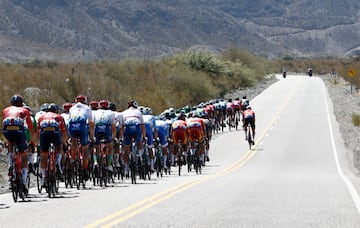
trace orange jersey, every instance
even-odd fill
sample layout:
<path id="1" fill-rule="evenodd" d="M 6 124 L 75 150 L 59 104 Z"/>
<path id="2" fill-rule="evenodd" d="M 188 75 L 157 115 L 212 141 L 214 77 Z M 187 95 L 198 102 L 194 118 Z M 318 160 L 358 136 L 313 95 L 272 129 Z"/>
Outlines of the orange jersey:
<path id="1" fill-rule="evenodd" d="M 29 110 L 23 107 L 11 106 L 9 106 L 3 110 L 3 125 L 6 126 L 12 125 L 19 126 L 24 126 L 25 121 L 27 125 L 29 129 L 29 130 L 33 130 L 34 128 Z"/>
<path id="2" fill-rule="evenodd" d="M 244 111 L 243 114 L 244 118 L 246 119 L 247 118 L 251 118 L 255 119 L 255 112 L 253 110 L 249 109 L 248 109 Z"/>
<path id="3" fill-rule="evenodd" d="M 186 144 L 187 144 L 188 130 L 187 124 L 186 121 L 180 120 L 175 120 L 172 124 L 172 135 L 174 144 L 178 144 L 180 141 L 183 145 Z"/>
<path id="4" fill-rule="evenodd" d="M 202 142 L 206 131 L 206 127 L 205 124 L 204 119 L 196 117 L 192 118 L 189 118 L 187 122 L 190 139 L 191 141 L 198 140 L 200 141 L 198 142 Z"/>

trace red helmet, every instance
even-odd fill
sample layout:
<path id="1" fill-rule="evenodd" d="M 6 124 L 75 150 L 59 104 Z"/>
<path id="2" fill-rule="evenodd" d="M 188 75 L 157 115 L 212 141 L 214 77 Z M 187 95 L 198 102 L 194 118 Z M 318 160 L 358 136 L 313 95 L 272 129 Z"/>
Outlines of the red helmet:
<path id="1" fill-rule="evenodd" d="M 78 95 L 75 100 L 76 102 L 80 102 L 84 104 L 87 104 L 87 97 L 84 95 Z"/>
<path id="2" fill-rule="evenodd" d="M 96 101 L 92 101 L 89 103 L 89 107 L 90 106 L 92 110 L 94 110 L 98 109 L 99 105 L 100 104 Z"/>
<path id="3" fill-rule="evenodd" d="M 132 100 L 128 102 L 128 109 L 129 107 L 138 108 L 138 105 L 136 101 L 134 100 Z"/>
<path id="4" fill-rule="evenodd" d="M 64 112 L 69 112 L 69 109 L 74 105 L 71 103 L 64 103 L 63 106 Z"/>
<path id="5" fill-rule="evenodd" d="M 101 100 L 99 103 L 100 108 L 104 109 L 108 109 L 109 107 L 110 102 L 107 100 Z"/>

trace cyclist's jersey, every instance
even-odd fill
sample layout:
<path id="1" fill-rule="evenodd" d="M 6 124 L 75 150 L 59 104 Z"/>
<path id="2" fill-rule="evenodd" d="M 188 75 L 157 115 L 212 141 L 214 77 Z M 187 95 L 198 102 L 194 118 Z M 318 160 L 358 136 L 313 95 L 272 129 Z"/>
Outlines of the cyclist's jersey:
<path id="1" fill-rule="evenodd" d="M 93 116 L 95 128 L 95 136 L 96 140 L 95 144 L 99 146 L 101 138 L 105 139 L 105 143 L 110 143 L 113 137 L 112 132 L 112 126 L 115 125 L 115 114 L 114 112 L 110 110 L 99 109 L 95 111 L 93 111 Z"/>
<path id="2" fill-rule="evenodd" d="M 80 141 L 83 146 L 88 145 L 89 143 L 89 134 L 88 123 L 93 122 L 92 111 L 90 107 L 86 105 L 79 102 L 78 102 L 70 108 L 69 113 L 70 113 L 69 128 L 69 133 L 72 138 L 79 137 L 80 137 Z"/>
<path id="3" fill-rule="evenodd" d="M 171 126 L 172 130 L 172 134 L 173 142 L 174 144 L 178 144 L 180 141 L 183 145 L 187 144 L 187 140 L 188 130 L 186 121 L 180 120 L 175 120 L 172 124 Z"/>
<path id="4" fill-rule="evenodd" d="M 204 119 L 196 117 L 192 117 L 194 118 L 190 118 L 187 120 L 188 132 L 189 130 L 190 141 L 193 142 L 196 140 L 200 141 L 199 142 L 200 144 L 203 140 L 205 135 L 204 135 L 206 131 L 206 127 L 205 124 Z"/>
<path id="5" fill-rule="evenodd" d="M 163 147 L 167 146 L 167 139 L 169 136 L 169 130 L 170 126 L 169 125 L 166 121 L 158 119 L 158 120 L 155 121 L 155 125 L 158 132 L 158 136 L 160 141 L 160 145 L 164 146 Z"/>
<path id="6" fill-rule="evenodd" d="M 41 115 L 39 119 L 37 128 L 37 132 L 40 136 L 40 150 L 43 151 L 47 151 L 50 146 L 51 143 L 53 143 L 55 147 L 61 145 L 61 134 L 66 134 L 66 128 L 65 123 L 63 117 L 59 114 L 58 114 L 51 112 L 47 112 L 42 115 Z"/>
<path id="7" fill-rule="evenodd" d="M 41 115 L 45 114 L 47 112 L 43 111 L 40 111 L 36 113 L 35 116 L 35 120 L 37 123 Z"/>
<path id="8" fill-rule="evenodd" d="M 119 130 L 120 132 L 121 127 L 123 124 L 123 120 L 122 113 L 117 111 L 114 111 L 115 118 L 116 130 L 118 135 Z"/>
<path id="9" fill-rule="evenodd" d="M 221 101 L 219 102 L 220 110 L 223 110 L 223 112 L 226 108 L 226 102 L 225 101 Z"/>
<path id="10" fill-rule="evenodd" d="M 248 109 L 244 111 L 243 115 L 245 119 L 255 119 L 255 112 L 253 110 L 249 109 Z"/>
<path id="11" fill-rule="evenodd" d="M 232 102 L 227 102 L 226 105 L 226 109 L 228 112 L 232 112 L 234 110 L 234 106 Z"/>
<path id="12" fill-rule="evenodd" d="M 44 131 L 62 132 L 60 133 L 66 134 L 66 129 L 65 122 L 62 116 L 59 114 L 51 112 L 45 112 L 39 119 L 37 125 L 37 133 L 46 132 Z"/>
<path id="13" fill-rule="evenodd" d="M 30 116 L 31 116 L 29 110 L 23 107 L 9 106 L 3 110 L 3 133 L 6 139 L 10 142 L 15 143 L 17 147 L 19 152 L 27 151 L 28 146 L 24 129 L 25 122 L 28 126 L 29 130 L 33 131 L 34 129 Z"/>
<path id="14" fill-rule="evenodd" d="M 155 117 L 152 115 L 143 115 L 144 122 L 146 130 L 147 144 L 148 146 L 153 145 L 154 133 L 155 127 L 156 129 L 156 124 Z"/>
<path id="15" fill-rule="evenodd" d="M 246 109 L 249 104 L 249 100 L 247 99 L 242 99 L 241 102 L 241 108 L 243 111 L 246 110 Z"/>
<path id="16" fill-rule="evenodd" d="M 13 129 L 19 131 L 24 131 L 24 128 L 26 124 L 29 130 L 34 130 L 34 128 L 29 110 L 23 107 L 9 106 L 3 110 L 3 130 L 11 130 Z M 15 127 L 10 127 L 10 126 L 14 126 Z"/>
<path id="17" fill-rule="evenodd" d="M 65 124 L 65 125 L 68 129 L 70 118 L 70 113 L 62 113 L 61 116 L 63 117 Z"/>
<path id="18" fill-rule="evenodd" d="M 241 107 L 241 101 L 239 100 L 234 100 L 233 102 L 233 106 L 235 110 L 235 111 L 239 111 Z"/>
<path id="19" fill-rule="evenodd" d="M 124 131 L 124 139 L 123 143 L 128 147 L 131 143 L 131 139 L 134 138 L 135 142 L 139 143 L 141 139 L 141 130 L 140 125 L 145 123 L 144 122 L 144 121 L 142 113 L 138 109 L 130 107 L 130 108 L 122 112 Z"/>

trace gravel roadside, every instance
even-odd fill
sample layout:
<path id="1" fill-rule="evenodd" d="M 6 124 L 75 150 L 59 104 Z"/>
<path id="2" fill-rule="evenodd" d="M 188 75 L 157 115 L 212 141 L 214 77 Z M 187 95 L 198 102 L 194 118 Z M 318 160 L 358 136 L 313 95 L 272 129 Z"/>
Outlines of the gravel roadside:
<path id="1" fill-rule="evenodd" d="M 357 174 L 360 169 L 360 138 L 358 137 L 360 134 L 360 127 L 356 127 L 352 122 L 352 115 L 356 114 L 360 115 L 360 99 L 359 101 L 360 94 L 354 90 L 353 93 L 350 93 L 350 84 L 341 78 L 336 78 L 336 83 L 334 83 L 334 79 L 330 78 L 330 75 L 319 76 L 324 82 L 328 90 L 330 96 L 333 103 L 335 115 L 340 127 L 340 131 L 344 140 L 347 151 L 345 153 L 354 167 L 353 171 Z M 275 77 L 269 76 L 268 79 L 260 83 L 254 87 L 236 90 L 231 92 L 224 97 L 226 98 L 234 98 L 246 95 L 250 100 L 274 83 L 278 81 Z M 7 156 L 5 152 L 0 153 L 0 194 L 8 191 L 7 162 Z M 1 142 L 0 144 L 0 150 L 1 148 Z"/>

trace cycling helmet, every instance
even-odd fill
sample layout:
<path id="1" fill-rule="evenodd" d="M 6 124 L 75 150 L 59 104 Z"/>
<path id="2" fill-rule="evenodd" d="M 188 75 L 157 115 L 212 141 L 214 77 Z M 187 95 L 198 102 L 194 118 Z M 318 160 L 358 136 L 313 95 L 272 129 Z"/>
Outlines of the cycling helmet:
<path id="1" fill-rule="evenodd" d="M 244 94 L 243 99 L 246 99 L 246 95 L 245 96 Z"/>
<path id="2" fill-rule="evenodd" d="M 80 102 L 84 104 L 87 104 L 87 97 L 84 95 L 78 95 L 75 100 L 76 102 Z"/>
<path id="3" fill-rule="evenodd" d="M 146 115 L 152 115 L 152 109 L 150 107 L 146 107 L 145 109 L 144 107 L 143 114 Z"/>
<path id="4" fill-rule="evenodd" d="M 69 109 L 74 105 L 71 103 L 64 103 L 63 106 L 64 112 L 69 112 Z"/>
<path id="5" fill-rule="evenodd" d="M 104 109 L 108 109 L 109 107 L 109 101 L 107 100 L 103 100 L 99 101 L 99 108 Z"/>
<path id="6" fill-rule="evenodd" d="M 143 114 L 144 114 L 143 111 L 144 113 L 144 108 L 146 107 L 143 106 L 138 106 L 138 110 Z"/>
<path id="7" fill-rule="evenodd" d="M 163 114 L 165 114 L 165 118 L 167 119 L 171 119 L 171 116 L 169 111 L 167 111 Z"/>
<path id="8" fill-rule="evenodd" d="M 138 105 L 136 101 L 132 100 L 128 102 L 128 109 L 129 107 L 138 108 Z"/>
<path id="9" fill-rule="evenodd" d="M 232 98 L 230 98 L 229 97 L 228 102 L 232 102 Z"/>
<path id="10" fill-rule="evenodd" d="M 115 103 L 111 102 L 110 101 L 109 108 L 111 111 L 116 111 L 116 107 Z"/>
<path id="11" fill-rule="evenodd" d="M 247 109 L 252 109 L 250 105 L 249 106 L 248 104 Z"/>
<path id="12" fill-rule="evenodd" d="M 96 101 L 91 101 L 89 104 L 90 108 L 93 110 L 97 110 L 99 107 L 99 103 Z"/>
<path id="13" fill-rule="evenodd" d="M 15 106 L 19 107 L 23 106 L 23 97 L 20 95 L 15 95 L 11 97 L 10 102 L 13 106 Z"/>
<path id="14" fill-rule="evenodd" d="M 48 112 L 58 113 L 59 109 L 59 106 L 58 105 L 54 103 L 50 103 L 48 106 L 47 111 L 48 109 Z"/>
<path id="15" fill-rule="evenodd" d="M 43 103 L 40 107 L 40 111 L 47 112 L 48 111 L 49 103 Z"/>

